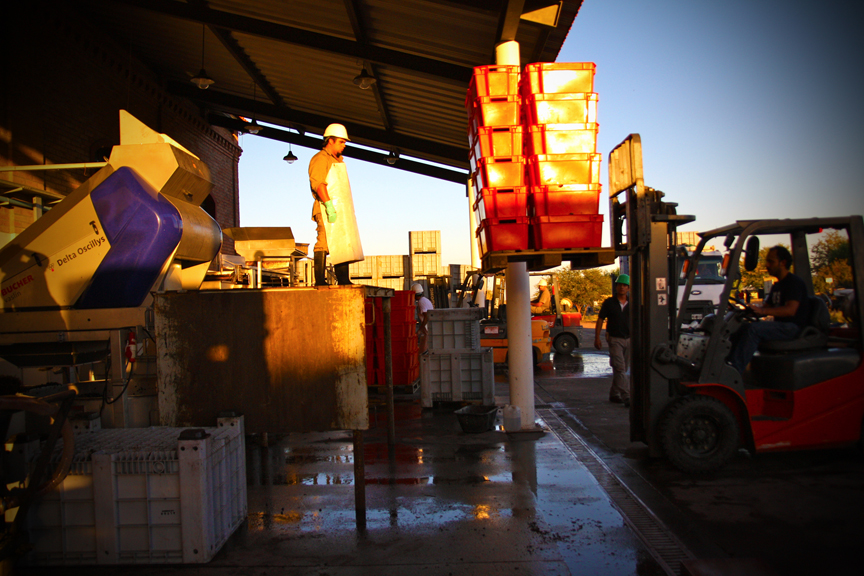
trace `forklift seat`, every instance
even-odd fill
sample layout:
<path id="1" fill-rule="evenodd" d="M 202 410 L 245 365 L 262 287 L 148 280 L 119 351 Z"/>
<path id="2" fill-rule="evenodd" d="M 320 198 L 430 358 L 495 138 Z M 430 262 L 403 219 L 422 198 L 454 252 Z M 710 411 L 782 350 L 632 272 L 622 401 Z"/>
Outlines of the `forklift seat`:
<path id="1" fill-rule="evenodd" d="M 849 373 L 857 369 L 861 361 L 861 353 L 855 348 L 827 348 L 816 350 L 812 350 L 799 354 L 764 354 L 758 351 L 749 364 L 750 379 L 745 378 L 745 388 L 765 388 L 781 390 L 796 391 Z"/>
<path id="2" fill-rule="evenodd" d="M 823 348 L 827 346 L 830 326 L 830 314 L 823 300 L 812 295 L 809 299 L 810 310 L 808 326 L 804 327 L 795 339 L 783 341 L 764 341 L 759 344 L 759 352 L 776 353 L 800 352 L 802 351 Z"/>

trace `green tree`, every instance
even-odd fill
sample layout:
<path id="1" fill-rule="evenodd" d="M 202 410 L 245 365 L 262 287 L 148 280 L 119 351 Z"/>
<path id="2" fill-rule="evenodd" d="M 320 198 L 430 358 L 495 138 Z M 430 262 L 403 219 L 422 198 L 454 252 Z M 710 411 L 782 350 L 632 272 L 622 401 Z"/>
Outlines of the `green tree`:
<path id="1" fill-rule="evenodd" d="M 813 245 L 811 249 L 811 264 L 813 272 L 813 284 L 815 293 L 831 293 L 835 289 L 852 287 L 852 271 L 849 263 L 850 249 L 848 238 L 835 229 L 826 233 L 824 237 Z"/>
<path id="2" fill-rule="evenodd" d="M 558 273 L 558 282 L 562 297 L 570 299 L 573 304 L 578 307 L 579 311 L 584 311 L 585 307 L 601 300 L 612 293 L 612 278 L 610 273 L 599 269 L 589 269 L 585 270 L 565 270 Z"/>
<path id="3" fill-rule="evenodd" d="M 760 249 L 759 254 L 759 260 L 756 268 L 752 271 L 747 271 L 744 266 L 744 257 L 742 257 L 739 263 L 740 281 L 737 287 L 740 290 L 750 289 L 753 290 L 762 290 L 766 279 L 770 278 L 765 267 L 765 260 L 770 247 L 765 247 Z"/>

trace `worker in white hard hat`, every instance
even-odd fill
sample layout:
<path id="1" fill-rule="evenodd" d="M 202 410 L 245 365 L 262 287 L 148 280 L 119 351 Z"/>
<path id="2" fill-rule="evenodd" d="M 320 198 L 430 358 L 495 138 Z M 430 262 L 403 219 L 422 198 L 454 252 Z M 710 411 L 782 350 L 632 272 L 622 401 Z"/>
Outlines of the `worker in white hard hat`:
<path id="1" fill-rule="evenodd" d="M 415 296 L 415 305 L 417 321 L 417 330 L 419 353 L 425 352 L 427 348 L 428 326 L 428 311 L 434 309 L 432 302 L 423 295 L 424 289 L 420 283 L 414 283 L 412 286 Z"/>
<path id="2" fill-rule="evenodd" d="M 546 279 L 541 279 L 538 284 L 538 294 L 536 298 L 531 301 L 531 310 L 532 314 L 546 314 L 550 312 L 551 300 L 551 294 L 548 288 L 548 283 Z"/>
<path id="3" fill-rule="evenodd" d="M 326 261 L 328 253 L 339 285 L 350 285 L 349 264 L 364 260 L 363 252 L 356 220 L 352 195 L 346 167 L 342 154 L 349 140 L 346 128 L 340 124 L 330 124 L 323 134 L 324 144 L 323 149 L 312 157 L 309 166 L 310 187 L 315 200 L 311 218 L 316 222 L 317 238 L 314 249 L 315 286 L 326 286 Z"/>

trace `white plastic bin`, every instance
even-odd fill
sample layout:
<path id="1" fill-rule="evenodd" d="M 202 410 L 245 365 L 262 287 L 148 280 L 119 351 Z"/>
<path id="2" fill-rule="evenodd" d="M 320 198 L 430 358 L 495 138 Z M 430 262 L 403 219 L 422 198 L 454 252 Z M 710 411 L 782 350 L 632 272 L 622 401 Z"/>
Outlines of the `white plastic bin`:
<path id="1" fill-rule="evenodd" d="M 468 351 L 440 353 L 431 352 L 420 356 L 421 392 L 421 400 L 423 407 L 432 407 L 435 401 L 475 401 L 484 405 L 494 405 L 494 369 L 492 348 L 484 348 L 476 351 Z"/>
<path id="2" fill-rule="evenodd" d="M 160 427 L 133 429 L 110 429 L 76 434 L 74 459 L 68 478 L 31 508 L 28 523 L 33 550 L 23 558 L 23 562 L 32 565 L 202 563 L 209 561 L 247 517 L 244 429 L 242 417 L 220 418 L 217 427 L 199 429 L 200 437 L 182 432 L 195 429 Z"/>
<path id="3" fill-rule="evenodd" d="M 468 350 L 478 351 L 480 347 L 480 337 L 479 322 L 482 317 L 483 310 L 479 308 L 442 308 L 428 311 L 428 326 L 429 334 L 427 339 L 429 351 L 447 351 Z"/>

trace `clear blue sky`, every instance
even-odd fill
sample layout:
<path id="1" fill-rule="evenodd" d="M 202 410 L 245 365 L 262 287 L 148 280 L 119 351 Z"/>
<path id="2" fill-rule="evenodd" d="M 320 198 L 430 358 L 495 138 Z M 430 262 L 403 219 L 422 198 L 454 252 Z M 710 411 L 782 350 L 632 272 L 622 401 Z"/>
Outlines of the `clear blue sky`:
<path id="1" fill-rule="evenodd" d="M 687 229 L 706 230 L 740 219 L 864 214 L 864 1 L 746 0 L 711 2 L 705 0 L 586 0 L 559 55 L 558 62 L 596 62 L 595 91 L 599 92 L 599 125 L 598 152 L 603 152 L 603 185 L 607 191 L 607 153 L 632 132 L 642 136 L 646 184 L 666 192 L 666 200 L 679 203 L 679 212 L 698 217 Z M 365 254 L 408 254 L 408 230 L 442 230 L 443 263 L 470 263 L 468 210 L 465 187 L 347 158 Z M 244 134 L 240 164 L 240 214 L 242 226 L 291 226 L 298 241 L 315 243 L 306 166 L 314 151 L 294 146 L 293 151 L 300 159 L 291 166 L 282 161 L 288 145 Z M 608 200 L 601 196 L 601 212 L 607 216 L 603 244 L 609 246 Z"/>

